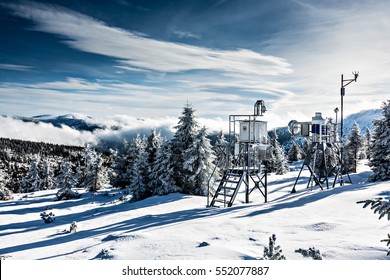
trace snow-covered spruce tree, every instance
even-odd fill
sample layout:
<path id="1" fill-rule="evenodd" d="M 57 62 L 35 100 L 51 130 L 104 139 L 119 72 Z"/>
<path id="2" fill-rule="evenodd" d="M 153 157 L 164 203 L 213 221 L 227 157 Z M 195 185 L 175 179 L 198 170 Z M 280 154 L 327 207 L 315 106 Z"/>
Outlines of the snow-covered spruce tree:
<path id="1" fill-rule="evenodd" d="M 270 157 L 267 164 L 268 172 L 275 172 L 275 174 L 280 175 L 287 174 L 285 173 L 289 172 L 289 167 L 286 155 L 285 154 L 284 150 L 278 141 L 278 136 L 276 130 L 274 130 L 271 134 L 268 139 L 271 146 L 270 149 Z"/>
<path id="2" fill-rule="evenodd" d="M 269 152 L 268 164 L 266 165 L 267 167 L 267 172 L 271 173 L 275 172 L 275 162 L 276 160 L 274 150 L 274 146 L 272 142 L 274 141 L 274 138 L 268 136 L 268 143 L 270 143 Z"/>
<path id="3" fill-rule="evenodd" d="M 178 125 L 174 127 L 176 131 L 171 141 L 172 154 L 172 158 L 174 166 L 174 176 L 176 184 L 180 189 L 179 191 L 183 193 L 190 193 L 192 188 L 190 184 L 190 176 L 193 176 L 184 167 L 184 161 L 189 157 L 185 154 L 187 150 L 193 143 L 198 130 L 198 124 L 196 120 L 195 121 L 194 110 L 189 103 L 183 109 L 182 114 L 179 118 Z"/>
<path id="4" fill-rule="evenodd" d="M 131 182 L 129 170 L 131 169 L 131 164 L 134 162 L 132 150 L 132 145 L 130 144 L 124 139 L 121 147 L 116 150 L 112 152 L 114 158 L 114 162 L 112 166 L 112 173 L 111 182 L 114 187 L 120 188 L 124 188 L 128 187 L 129 183 Z"/>
<path id="5" fill-rule="evenodd" d="M 162 145 L 162 147 L 158 150 L 154 164 L 152 166 L 152 171 L 149 177 L 150 178 L 149 187 L 153 191 L 153 195 L 166 195 L 170 193 L 174 193 L 179 191 L 179 189 L 176 185 L 174 174 L 174 164 L 172 158 L 172 153 L 171 144 L 169 141 L 165 141 Z"/>
<path id="6" fill-rule="evenodd" d="M 103 159 L 101 155 L 94 149 L 88 145 L 85 148 L 85 162 L 84 175 L 81 177 L 83 181 L 79 184 L 89 191 L 97 191 L 105 186 L 109 183 L 107 168 L 103 164 Z"/>
<path id="7" fill-rule="evenodd" d="M 390 198 L 386 199 L 380 198 L 376 199 L 360 201 L 356 203 L 360 204 L 364 203 L 363 208 L 365 208 L 369 206 L 374 212 L 375 213 L 379 214 L 379 219 L 384 218 L 382 217 L 387 217 L 388 220 L 390 220 Z M 387 246 L 389 246 L 390 244 L 390 234 L 388 234 L 388 239 L 384 239 L 380 241 L 383 242 L 387 242 Z M 390 246 L 388 251 L 387 256 L 390 256 Z"/>
<path id="8" fill-rule="evenodd" d="M 299 249 L 295 250 L 296 253 L 300 253 L 301 254 L 305 257 L 309 257 L 313 259 L 314 260 L 322 260 L 322 257 L 319 249 L 314 248 L 316 247 L 311 247 L 308 249 Z"/>
<path id="9" fill-rule="evenodd" d="M 45 212 L 40 213 L 40 216 L 45 223 L 51 223 L 55 221 L 55 216 L 52 212 L 48 213 L 44 211 Z"/>
<path id="10" fill-rule="evenodd" d="M 41 171 L 42 183 L 42 188 L 46 190 L 53 189 L 55 188 L 55 184 L 54 173 L 52 166 L 49 160 L 47 159 L 46 159 L 43 164 L 43 167 Z"/>
<path id="11" fill-rule="evenodd" d="M 63 164 L 59 175 L 57 176 L 56 181 L 57 186 L 59 189 L 56 195 L 58 200 L 66 200 L 75 198 L 79 198 L 82 196 L 76 191 L 72 190 L 72 188 L 76 185 L 77 181 L 76 175 L 72 172 L 72 167 L 71 163 L 68 161 L 64 163 Z"/>
<path id="12" fill-rule="evenodd" d="M 282 254 L 282 250 L 280 246 L 281 245 L 276 245 L 276 236 L 275 234 L 271 234 L 273 235 L 269 237 L 269 243 L 268 247 L 264 247 L 264 253 L 263 255 L 265 260 L 286 260 L 285 256 Z"/>
<path id="13" fill-rule="evenodd" d="M 289 167 L 287 159 L 283 149 L 279 143 L 280 142 L 276 141 L 276 145 L 274 148 L 276 162 L 275 160 L 275 174 L 277 175 L 281 175 L 285 174 L 289 172 Z"/>
<path id="14" fill-rule="evenodd" d="M 80 188 L 85 188 L 86 181 L 87 167 L 89 158 L 89 153 L 91 149 L 90 144 L 88 143 L 86 143 L 84 147 L 83 152 L 79 154 L 82 155 L 82 159 L 80 159 L 80 164 L 76 165 L 76 171 L 77 181 L 76 186 Z"/>
<path id="15" fill-rule="evenodd" d="M 146 198 L 152 196 L 153 193 L 149 187 L 149 172 L 148 174 L 149 166 L 147 162 L 146 144 L 146 140 L 138 135 L 136 139 L 133 140 L 134 148 L 137 147 L 137 149 L 133 151 L 134 153 L 134 163 L 130 166 L 133 167 L 129 171 L 131 175 L 131 183 L 128 188 L 128 192 L 133 196 L 131 201 L 138 201 Z"/>
<path id="16" fill-rule="evenodd" d="M 28 171 L 25 177 L 24 176 L 21 182 L 21 192 L 25 193 L 39 191 L 43 189 L 43 184 L 41 176 L 41 171 L 39 166 L 40 164 L 40 156 L 36 154 L 32 158 L 30 166 Z"/>
<path id="17" fill-rule="evenodd" d="M 78 183 L 78 187 L 83 188 L 89 189 L 91 185 L 95 184 L 94 183 L 95 164 L 97 159 L 97 154 L 95 150 L 93 149 L 89 143 L 87 143 L 84 148 L 83 157 L 84 164 L 77 167 Z"/>
<path id="18" fill-rule="evenodd" d="M 226 140 L 222 130 L 218 133 L 218 137 L 216 141 L 214 149 L 216 157 L 216 162 L 215 160 L 218 169 L 220 173 L 222 173 L 227 170 L 231 167 L 230 156 L 229 158 L 230 153 L 229 148 L 229 142 L 227 141 Z"/>
<path id="19" fill-rule="evenodd" d="M 382 118 L 378 120 L 373 120 L 374 127 L 374 131 L 370 154 L 370 165 L 372 168 L 373 174 L 370 179 L 372 181 L 383 181 L 390 180 L 390 100 L 387 100 L 387 104 L 385 101 L 382 106 Z"/>
<path id="20" fill-rule="evenodd" d="M 74 221 L 73 221 L 70 226 L 70 229 L 69 227 L 68 233 L 76 233 L 77 231 L 78 226 L 76 222 Z"/>
<path id="21" fill-rule="evenodd" d="M 0 200 L 9 200 L 13 198 L 13 194 L 11 190 L 9 190 L 6 186 L 9 180 L 9 176 L 8 175 L 4 170 L 5 169 L 0 169 Z"/>
<path id="22" fill-rule="evenodd" d="M 298 161 L 302 159 L 304 157 L 301 151 L 301 149 L 295 141 L 293 141 L 291 147 L 290 145 L 290 149 L 288 151 L 288 160 L 292 162 L 294 161 Z"/>
<path id="23" fill-rule="evenodd" d="M 150 174 L 153 163 L 156 161 L 158 151 L 159 151 L 162 145 L 163 141 L 163 140 L 161 136 L 159 132 L 158 134 L 154 128 L 150 133 L 146 140 L 146 145 L 145 149 L 146 155 L 146 160 L 148 164 L 148 171 Z"/>
<path id="24" fill-rule="evenodd" d="M 207 195 L 207 190 L 208 182 L 215 168 L 214 160 L 216 159 L 215 153 L 210 143 L 210 141 L 207 137 L 207 132 L 205 127 L 203 127 L 196 136 L 192 144 L 185 152 L 187 158 L 184 162 L 184 169 L 190 174 L 191 174 L 188 181 L 190 186 L 189 193 L 195 195 L 200 195 L 202 196 Z"/>
<path id="25" fill-rule="evenodd" d="M 339 165 L 340 163 L 339 148 L 340 150 L 339 145 L 338 143 L 335 143 L 328 146 L 327 144 L 325 147 L 325 151 L 326 163 L 328 172 L 327 176 L 334 175 L 336 174 L 337 168 Z"/>
<path id="26" fill-rule="evenodd" d="M 303 150 L 306 155 L 310 153 L 311 145 L 312 145 L 312 141 L 309 139 L 305 139 L 303 143 Z"/>
<path id="27" fill-rule="evenodd" d="M 355 122 L 352 128 L 348 134 L 346 140 L 344 152 L 344 170 L 347 172 L 352 172 L 356 173 L 357 171 L 357 163 L 359 152 L 363 149 L 364 145 L 364 139 L 360 132 L 360 128 L 358 124 Z"/>
<path id="28" fill-rule="evenodd" d="M 365 149 L 366 158 L 368 158 L 370 153 L 372 141 L 372 135 L 371 131 L 369 127 L 366 127 L 365 130 L 365 134 L 364 136 L 365 140 L 365 144 L 364 151 Z"/>
<path id="29" fill-rule="evenodd" d="M 94 176 L 95 177 L 94 182 L 95 182 L 89 190 L 90 191 L 97 191 L 105 187 L 109 184 L 110 180 L 109 179 L 109 174 L 107 168 L 104 164 L 104 160 L 100 154 L 98 154 Z"/>

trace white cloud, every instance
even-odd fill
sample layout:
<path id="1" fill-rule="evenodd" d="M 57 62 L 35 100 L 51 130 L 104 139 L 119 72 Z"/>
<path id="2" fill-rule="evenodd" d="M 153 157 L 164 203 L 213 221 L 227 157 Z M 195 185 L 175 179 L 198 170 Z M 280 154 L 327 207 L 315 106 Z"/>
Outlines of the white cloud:
<path id="1" fill-rule="evenodd" d="M 252 73 L 259 75 L 277 75 L 291 73 L 290 65 L 282 58 L 263 54 L 246 49 L 232 50 L 220 50 L 162 41 L 144 37 L 136 33 L 109 26 L 102 22 L 82 14 L 56 6 L 28 2 L 23 4 L 5 4 L 4 6 L 12 9 L 15 15 L 32 20 L 37 24 L 36 29 L 42 31 L 60 35 L 68 39 L 65 43 L 74 48 L 87 52 L 118 58 L 122 65 L 126 66 L 163 72 L 176 72 L 192 70 L 213 70 L 225 72 Z"/>
<path id="2" fill-rule="evenodd" d="M 6 70 L 19 71 L 29 71 L 33 69 L 33 67 L 24 65 L 8 64 L 0 64 L 0 69 Z"/>
<path id="3" fill-rule="evenodd" d="M 287 87 L 292 94 L 284 95 L 270 106 L 270 110 L 282 115 L 286 112 L 293 112 L 308 119 L 317 111 L 322 112 L 327 116 L 334 116 L 333 109 L 340 106 L 341 73 L 347 78 L 353 78 L 352 71 L 361 71 L 357 83 L 353 83 L 346 88 L 345 105 L 345 110 L 344 114 L 348 115 L 366 109 L 379 108 L 382 101 L 388 98 L 388 89 L 390 85 L 390 53 L 388 49 L 390 42 L 390 23 L 388 15 L 390 8 L 390 2 L 380 0 L 375 2 L 363 0 L 347 1 L 317 2 L 302 0 L 295 0 L 300 14 L 299 24 L 289 26 L 277 36 L 266 42 L 268 52 L 284 57 L 289 61 L 294 69 L 294 73 L 284 77 L 284 87 Z"/>
<path id="4" fill-rule="evenodd" d="M 78 78 L 68 77 L 66 81 L 61 81 L 51 82 L 41 83 L 30 85 L 30 87 L 41 89 L 67 90 L 78 91 L 82 90 L 93 91 L 99 90 L 105 88 L 101 84 L 87 81 L 83 79 Z"/>
<path id="5" fill-rule="evenodd" d="M 199 35 L 197 35 L 187 31 L 182 31 L 176 30 L 178 31 L 174 31 L 173 34 L 179 38 L 186 38 L 199 39 L 202 37 Z"/>
<path id="6" fill-rule="evenodd" d="M 146 78 L 139 85 L 114 81 L 88 81 L 70 76 L 66 80 L 25 85 L 5 83 L 0 85 L 0 99 L 5 105 L 16 101 L 18 111 L 32 115 L 47 113 L 58 115 L 76 111 L 95 116 L 119 114 L 129 114 L 141 117 L 177 116 L 181 107 L 188 101 L 193 104 L 199 115 L 203 117 L 226 116 L 230 114 L 246 112 L 248 103 L 252 104 L 265 96 L 275 99 L 291 94 L 280 78 L 292 72 L 290 65 L 285 59 L 276 56 L 266 55 L 248 49 L 222 50 L 156 40 L 139 33 L 112 27 L 91 17 L 58 6 L 27 2 L 20 4 L 3 4 L 18 16 L 32 20 L 36 24 L 35 29 L 45 32 L 61 35 L 67 45 L 82 51 L 99 54 L 116 58 L 118 63 L 117 67 L 122 75 L 127 71 L 144 73 Z M 2 112 L 8 114 L 14 114 L 8 105 Z M 181 36 L 192 34 L 183 32 Z"/>
<path id="7" fill-rule="evenodd" d="M 56 127 L 48 123 L 38 122 L 40 123 L 27 122 L 11 117 L 0 116 L 0 137 L 7 138 L 67 145 L 83 146 L 87 143 L 96 144 L 101 140 L 110 141 L 121 143 L 125 139 L 129 141 L 138 134 L 144 135 L 148 135 L 152 129 L 156 129 L 163 137 L 170 138 L 174 132 L 174 128 L 178 122 L 178 117 L 146 118 L 140 118 L 124 115 L 118 115 L 110 116 L 104 119 L 91 119 L 79 114 L 71 114 L 81 119 L 83 119 L 92 124 L 97 124 L 106 128 L 98 129 L 93 132 L 77 130 L 65 125 L 61 127 Z M 212 119 L 196 118 L 200 126 L 206 126 L 209 132 L 215 132 L 221 130 L 227 131 L 227 123 L 221 119 Z"/>
<path id="8" fill-rule="evenodd" d="M 324 116 L 333 116 L 333 110 L 340 103 L 340 74 L 351 75 L 351 71 L 360 70 L 359 81 L 348 86 L 345 101 L 345 115 L 369 108 L 379 108 L 382 101 L 387 98 L 390 85 L 390 54 L 387 49 L 390 44 L 389 21 L 387 13 L 390 8 L 390 2 L 381 0 L 374 2 L 362 0 L 314 4 L 310 1 L 296 0 L 299 24 L 291 24 L 267 42 L 261 42 L 266 53 L 275 55 L 267 56 L 249 49 L 222 50 L 156 40 L 145 35 L 113 27 L 88 16 L 57 6 L 26 2 L 19 4 L 3 4 L 19 16 L 32 20 L 40 31 L 61 35 L 67 45 L 83 51 L 117 58 L 117 70 L 136 72 L 147 76 L 139 85 L 114 81 L 87 81 L 79 78 L 29 85 L 3 84 L 0 88 L 0 103 L 4 108 L 1 113 L 11 114 L 11 101 L 21 112 L 31 112 L 39 103 L 40 110 L 47 108 L 55 114 L 68 113 L 70 109 L 97 116 L 120 114 L 128 114 L 144 117 L 178 116 L 182 105 L 189 101 L 201 117 L 250 113 L 252 104 L 258 99 L 264 99 L 268 109 L 266 116 L 270 127 L 285 125 L 296 116 L 309 120 L 316 111 L 323 112 Z"/>
<path id="9" fill-rule="evenodd" d="M 0 137 L 42 142 L 59 144 L 83 146 L 86 143 L 96 143 L 96 136 L 89 132 L 81 132 L 66 126 L 62 128 L 57 128 L 50 124 L 42 123 L 37 124 L 25 122 L 9 117 L 0 117 Z"/>

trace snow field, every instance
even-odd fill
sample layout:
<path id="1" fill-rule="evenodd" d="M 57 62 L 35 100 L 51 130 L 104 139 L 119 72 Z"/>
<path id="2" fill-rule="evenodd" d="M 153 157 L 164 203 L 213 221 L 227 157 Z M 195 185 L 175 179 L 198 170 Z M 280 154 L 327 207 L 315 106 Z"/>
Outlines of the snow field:
<path id="1" fill-rule="evenodd" d="M 303 172 L 295 194 L 290 193 L 299 168 L 293 166 L 293 171 L 285 175 L 268 175 L 269 203 L 263 203 L 263 197 L 255 191 L 251 196 L 251 204 L 240 203 L 244 198 L 241 192 L 232 208 L 206 208 L 206 197 L 177 194 L 153 197 L 134 203 L 123 202 L 120 198 L 124 196 L 119 190 L 110 190 L 94 193 L 77 190 L 82 194 L 82 198 L 68 201 L 55 201 L 55 190 L 16 195 L 14 200 L 0 202 L 0 255 L 21 260 L 50 260 L 54 259 L 71 260 L 111 259 L 116 260 L 203 260 L 207 259 L 246 260 L 259 259 L 263 257 L 264 246 L 268 246 L 268 237 L 274 233 L 277 238 L 276 242 L 283 249 L 283 253 L 288 260 L 306 260 L 301 254 L 295 252 L 298 248 L 307 249 L 312 246 L 320 250 L 324 260 L 386 260 L 387 247 L 380 240 L 385 238 L 390 231 L 390 223 L 384 219 L 380 220 L 371 210 L 362 208 L 356 201 L 390 195 L 390 182 L 367 183 L 367 178 L 371 173 L 366 165 L 360 164 L 358 173 L 351 175 L 353 183 L 327 190 L 321 190 L 317 187 L 306 189 L 308 172 Z M 53 223 L 45 224 L 39 215 L 43 211 L 55 213 L 56 219 Z M 77 221 L 78 227 L 77 233 L 66 233 L 73 221 Z M 103 256 L 101 250 L 107 250 Z"/>

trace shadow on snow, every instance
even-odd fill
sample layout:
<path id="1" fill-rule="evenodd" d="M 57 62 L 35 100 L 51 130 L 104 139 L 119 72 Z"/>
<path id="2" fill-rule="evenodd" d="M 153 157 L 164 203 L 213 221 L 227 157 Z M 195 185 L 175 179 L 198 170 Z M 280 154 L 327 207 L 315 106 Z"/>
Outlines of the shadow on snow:
<path id="1" fill-rule="evenodd" d="M 0 254 L 3 255 L 31 249 L 41 248 L 70 242 L 88 238 L 95 238 L 99 236 L 107 237 L 108 233 L 119 232 L 123 234 L 149 229 L 172 225 L 192 220 L 200 219 L 211 216 L 223 215 L 236 210 L 241 207 L 227 208 L 205 208 L 190 209 L 153 215 L 145 215 L 113 223 L 87 230 L 81 230 L 75 233 L 68 233 L 64 231 L 47 236 L 47 239 L 8 247 L 0 249 Z M 50 224 L 44 224 L 42 220 L 11 224 L 11 226 L 1 227 L 0 229 L 16 229 L 23 228 L 23 231 L 13 232 L 15 233 L 26 232 L 28 231 L 42 229 L 42 227 L 57 227 L 61 225 L 69 225 L 73 220 L 79 223 L 109 214 L 124 212 L 164 203 L 168 203 L 188 198 L 188 196 L 177 194 L 171 194 L 162 199 L 159 197 L 153 197 L 139 202 L 108 206 L 101 209 L 91 209 L 81 213 L 70 214 L 60 217 L 54 222 Z"/>
<path id="2" fill-rule="evenodd" d="M 319 186 L 311 188 L 306 188 L 306 184 L 304 189 L 300 189 L 301 185 L 297 184 L 297 192 L 292 195 L 289 191 L 288 193 L 269 202 L 269 208 L 267 204 L 261 205 L 262 209 L 251 212 L 245 215 L 238 217 L 240 218 L 251 217 L 268 213 L 288 208 L 294 208 L 303 206 L 331 196 L 337 195 L 341 193 L 359 191 L 367 188 L 382 182 L 377 182 L 367 183 L 366 181 L 368 177 L 371 172 L 361 172 L 363 173 L 354 174 L 350 175 L 353 184 L 347 184 L 341 187 L 336 184 L 334 189 L 330 183 L 329 185 L 329 189 L 324 188 L 322 191 Z M 278 192 L 279 191 L 284 188 L 278 188 Z"/>

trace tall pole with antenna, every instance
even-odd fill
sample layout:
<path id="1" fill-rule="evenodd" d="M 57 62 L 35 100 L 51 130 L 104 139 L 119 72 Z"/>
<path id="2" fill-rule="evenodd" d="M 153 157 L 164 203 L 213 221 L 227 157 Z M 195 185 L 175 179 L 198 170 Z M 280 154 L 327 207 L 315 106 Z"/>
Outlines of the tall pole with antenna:
<path id="1" fill-rule="evenodd" d="M 343 74 L 341 76 L 341 99 L 340 120 L 340 126 L 341 146 L 340 154 L 341 168 L 341 176 L 340 183 L 341 187 L 344 184 L 343 179 L 344 161 L 343 157 L 344 149 L 344 126 L 343 128 L 344 122 L 343 112 L 344 110 L 344 104 L 343 99 L 345 95 L 345 87 L 351 83 L 356 82 L 359 75 L 359 72 L 356 71 L 351 73 L 355 76 L 351 79 L 344 79 Z"/>

